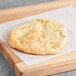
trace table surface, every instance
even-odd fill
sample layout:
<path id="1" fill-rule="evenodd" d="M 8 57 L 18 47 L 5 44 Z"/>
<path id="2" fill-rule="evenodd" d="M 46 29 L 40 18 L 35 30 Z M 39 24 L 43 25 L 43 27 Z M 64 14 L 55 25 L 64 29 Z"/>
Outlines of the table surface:
<path id="1" fill-rule="evenodd" d="M 0 9 L 4 9 L 16 7 L 28 5 L 40 3 L 52 1 L 56 1 L 54 0 L 0 0 Z M 16 76 L 12 70 L 9 65 L 6 61 L 2 54 L 0 52 L 0 76 Z M 72 71 L 67 72 L 54 75 L 50 75 L 53 76 L 76 76 L 76 70 Z"/>

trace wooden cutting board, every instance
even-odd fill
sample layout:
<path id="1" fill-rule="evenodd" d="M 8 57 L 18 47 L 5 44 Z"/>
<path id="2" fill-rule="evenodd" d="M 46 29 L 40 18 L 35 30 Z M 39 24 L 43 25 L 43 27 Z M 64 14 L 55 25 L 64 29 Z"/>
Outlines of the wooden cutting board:
<path id="1" fill-rule="evenodd" d="M 28 66 L 11 50 L 10 49 L 1 39 L 0 41 L 0 51 L 4 56 L 6 60 L 7 60 L 11 67 L 14 71 L 17 76 L 44 76 L 58 73 L 67 71 L 76 69 L 76 52 L 72 52 L 68 54 L 58 57 L 50 59 L 46 61 L 44 61 L 40 63 Z M 21 7 L 13 8 L 2 10 L 0 10 L 0 23 L 8 22 L 9 21 L 14 20 L 25 17 L 37 14 L 51 10 L 52 10 L 63 7 L 70 5 L 72 5 L 76 6 L 76 1 L 74 0 L 59 0 L 57 1 L 51 2 L 38 4 L 34 5 L 27 6 Z"/>

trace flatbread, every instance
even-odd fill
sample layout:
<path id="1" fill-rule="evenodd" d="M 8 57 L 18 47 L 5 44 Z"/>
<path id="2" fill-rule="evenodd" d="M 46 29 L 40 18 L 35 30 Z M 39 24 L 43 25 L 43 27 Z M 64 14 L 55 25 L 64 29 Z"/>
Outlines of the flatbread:
<path id="1" fill-rule="evenodd" d="M 13 29 L 8 35 L 8 42 L 11 47 L 17 49 L 19 51 L 21 51 L 25 53 L 33 54 L 42 55 L 55 54 L 60 53 L 61 49 L 63 48 L 66 43 L 67 39 L 67 34 L 66 30 L 64 26 L 58 22 L 52 20 L 44 19 L 34 19 L 36 20 L 32 20 L 21 25 Z"/>

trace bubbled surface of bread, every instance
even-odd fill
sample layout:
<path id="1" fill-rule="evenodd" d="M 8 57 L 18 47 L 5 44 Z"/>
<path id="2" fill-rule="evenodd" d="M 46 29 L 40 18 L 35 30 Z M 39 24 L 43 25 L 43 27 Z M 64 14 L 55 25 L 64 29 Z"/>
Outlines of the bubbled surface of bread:
<path id="1" fill-rule="evenodd" d="M 64 46 L 66 42 L 67 38 L 67 33 L 64 26 L 61 24 L 57 22 L 52 20 L 42 19 L 34 19 L 36 20 L 32 20 L 21 25 L 15 28 L 9 33 L 8 38 L 9 45 L 14 48 L 18 50 L 19 51 L 23 51 L 21 52 L 28 53 L 42 55 L 52 54 L 56 54 L 59 53 Z"/>

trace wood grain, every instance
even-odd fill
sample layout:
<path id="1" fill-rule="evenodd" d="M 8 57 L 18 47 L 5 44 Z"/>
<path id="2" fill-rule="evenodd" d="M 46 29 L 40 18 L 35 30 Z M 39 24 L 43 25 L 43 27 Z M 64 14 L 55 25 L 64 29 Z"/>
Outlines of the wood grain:
<path id="1" fill-rule="evenodd" d="M 21 63 L 23 61 L 12 51 L 11 51 L 10 47 L 5 44 L 1 39 L 0 41 L 0 51 L 8 62 L 13 70 L 14 70 L 15 66 L 17 63 Z"/>
<path id="2" fill-rule="evenodd" d="M 76 52 L 72 52 L 72 53 L 67 54 L 60 57 L 56 57 L 56 58 L 49 59 L 46 61 L 36 64 L 35 64 L 31 66 L 25 66 L 25 64 L 24 63 L 20 63 L 16 65 L 20 68 L 18 69 L 21 69 L 21 74 L 20 72 L 21 76 L 26 76 L 24 75 L 29 76 L 30 76 L 30 74 L 33 76 L 41 76 L 50 75 L 58 73 L 63 72 L 70 70 L 72 70 L 76 69 Z"/>
<path id="3" fill-rule="evenodd" d="M 29 66 L 28 66 L 18 57 L 17 56 L 9 47 L 10 46 L 7 46 L 1 39 L 0 41 L 0 50 L 2 54 L 3 54 L 5 58 L 8 62 L 16 74 L 18 76 L 31 76 L 29 75 L 34 76 L 43 76 L 47 75 L 54 74 L 62 72 L 71 70 L 76 69 L 76 52 L 72 52 L 66 55 L 65 55 L 51 59 L 48 60 L 40 63 Z M 45 12 L 51 10 L 52 10 L 63 7 L 70 5 L 74 5 L 75 7 L 76 3 L 76 0 L 60 0 L 58 1 L 45 3 L 39 4 L 28 6 L 13 8 L 2 10 L 0 10 L 0 23 L 8 22 L 9 21 L 14 20 L 25 17 L 40 13 Z"/>
<path id="4" fill-rule="evenodd" d="M 21 7 L 14 8 L 10 9 L 0 10 L 0 23 L 2 23 L 13 20 L 18 19 L 20 18 L 29 16 L 41 13 L 47 11 L 52 10 L 63 7 L 68 5 L 75 4 L 74 0 L 59 0 L 61 1 L 51 2 L 45 3 L 33 5 Z M 28 8 L 28 9 L 27 10 L 27 8 Z M 31 12 L 31 13 L 30 14 L 30 12 Z"/>

